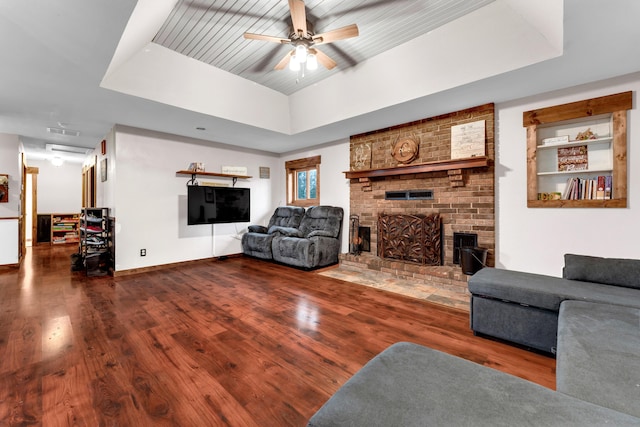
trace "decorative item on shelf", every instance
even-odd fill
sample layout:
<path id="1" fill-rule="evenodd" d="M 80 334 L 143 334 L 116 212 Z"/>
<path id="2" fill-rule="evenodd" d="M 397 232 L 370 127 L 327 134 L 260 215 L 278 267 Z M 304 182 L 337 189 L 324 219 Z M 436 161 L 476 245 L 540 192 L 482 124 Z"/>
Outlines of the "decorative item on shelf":
<path id="1" fill-rule="evenodd" d="M 191 162 L 188 168 L 189 171 L 196 172 L 204 172 L 205 170 L 204 164 L 200 162 Z"/>
<path id="2" fill-rule="evenodd" d="M 400 163 L 407 164 L 411 162 L 417 158 L 419 153 L 419 144 L 415 138 L 408 137 L 402 138 L 399 137 L 393 145 L 392 153 L 392 157 Z"/>
<path id="3" fill-rule="evenodd" d="M 576 137 L 576 140 L 580 141 L 584 140 L 597 139 L 597 135 L 589 128 L 583 132 L 579 132 Z"/>
<path id="4" fill-rule="evenodd" d="M 586 145 L 572 147 L 558 148 L 557 159 L 558 157 L 558 171 L 573 171 L 588 170 L 588 149 Z"/>
<path id="5" fill-rule="evenodd" d="M 201 182 L 198 184 L 202 186 L 221 187 L 229 187 L 229 184 L 227 183 L 221 183 L 209 181 L 203 181 L 205 182 Z"/>
<path id="6" fill-rule="evenodd" d="M 9 175 L 5 174 L 0 174 L 0 203 L 6 203 L 8 202 L 9 194 L 9 190 L 8 186 L 9 180 Z"/>
<path id="7" fill-rule="evenodd" d="M 352 155 L 351 170 L 366 170 L 371 168 L 371 160 L 372 156 L 371 143 L 363 143 L 357 145 L 352 151 Z"/>
<path id="8" fill-rule="evenodd" d="M 552 192 L 550 193 L 538 193 L 538 200 L 561 200 L 563 195 L 559 192 Z"/>
<path id="9" fill-rule="evenodd" d="M 486 124 L 486 120 L 482 120 L 474 122 L 451 126 L 451 159 L 456 159 L 483 156 L 485 156 Z"/>
<path id="10" fill-rule="evenodd" d="M 547 138 L 542 139 L 542 145 L 551 145 L 567 143 L 569 142 L 569 136 L 567 135 L 562 135 L 564 136 L 560 136 Z"/>
<path id="11" fill-rule="evenodd" d="M 224 174 L 233 175 L 243 176 L 246 176 L 248 172 L 247 167 L 235 166 L 222 166 L 220 171 Z"/>

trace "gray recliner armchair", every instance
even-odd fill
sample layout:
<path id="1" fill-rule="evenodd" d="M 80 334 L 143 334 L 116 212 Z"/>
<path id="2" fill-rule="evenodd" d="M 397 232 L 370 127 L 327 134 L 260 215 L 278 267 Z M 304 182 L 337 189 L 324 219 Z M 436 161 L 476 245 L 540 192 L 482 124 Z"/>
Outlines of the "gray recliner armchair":
<path id="1" fill-rule="evenodd" d="M 299 226 L 305 211 L 302 207 L 285 206 L 276 208 L 267 226 L 255 225 L 248 226 L 248 232 L 243 235 L 241 240 L 242 250 L 244 254 L 259 258 L 272 260 L 272 241 L 279 231 L 290 229 L 296 230 Z"/>
<path id="2" fill-rule="evenodd" d="M 315 268 L 337 263 L 340 251 L 341 241 L 340 237 L 343 217 L 343 209 L 339 207 L 325 206 L 315 206 L 307 209 L 298 229 L 280 229 L 272 242 L 272 252 L 274 261 L 283 263 L 307 269 Z"/>

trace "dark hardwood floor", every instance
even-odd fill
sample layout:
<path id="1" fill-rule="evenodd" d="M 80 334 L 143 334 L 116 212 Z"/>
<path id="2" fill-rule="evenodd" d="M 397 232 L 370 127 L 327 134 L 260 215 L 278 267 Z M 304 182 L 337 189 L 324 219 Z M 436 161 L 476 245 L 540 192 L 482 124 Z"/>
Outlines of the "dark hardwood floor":
<path id="1" fill-rule="evenodd" d="M 90 278 L 71 272 L 69 256 L 76 248 L 40 246 L 30 249 L 20 270 L 0 271 L 0 425 L 87 426 L 301 426 L 352 375 L 377 353 L 396 341 L 413 341 L 555 388 L 555 359 L 475 336 L 469 330 L 469 313 L 249 258 L 231 258 L 127 276 Z"/>

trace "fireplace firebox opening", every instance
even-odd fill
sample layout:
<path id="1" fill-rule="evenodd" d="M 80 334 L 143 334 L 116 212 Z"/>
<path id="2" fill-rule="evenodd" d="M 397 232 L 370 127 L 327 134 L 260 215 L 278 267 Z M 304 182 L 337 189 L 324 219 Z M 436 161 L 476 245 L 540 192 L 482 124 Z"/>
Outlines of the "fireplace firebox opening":
<path id="1" fill-rule="evenodd" d="M 464 247 L 477 247 L 478 243 L 478 235 L 474 233 L 453 232 L 453 264 L 458 265 L 460 264 L 460 249 Z"/>
<path id="2" fill-rule="evenodd" d="M 359 215 L 350 215 L 349 246 L 349 254 L 358 255 L 362 252 L 370 252 L 370 227 L 359 226 Z"/>

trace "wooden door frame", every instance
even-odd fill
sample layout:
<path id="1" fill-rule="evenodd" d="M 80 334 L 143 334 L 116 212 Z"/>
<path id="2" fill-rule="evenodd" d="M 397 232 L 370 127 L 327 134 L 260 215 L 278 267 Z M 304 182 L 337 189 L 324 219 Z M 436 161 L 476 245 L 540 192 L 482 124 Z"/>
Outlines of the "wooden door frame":
<path id="1" fill-rule="evenodd" d="M 32 230 L 32 246 L 35 246 L 37 243 L 37 230 L 38 226 L 37 217 L 38 210 L 37 209 L 37 177 L 39 173 L 39 167 L 26 167 L 26 174 L 32 175 L 31 195 L 32 201 L 32 207 L 31 214 L 32 222 L 31 226 Z M 26 190 L 26 185 L 24 186 L 25 190 Z"/>
<path id="2" fill-rule="evenodd" d="M 82 174 L 82 207 L 86 208 L 89 207 L 95 207 L 96 201 L 96 175 L 95 173 L 97 161 L 97 157 L 96 157 L 93 164 L 87 165 L 83 167 Z"/>

